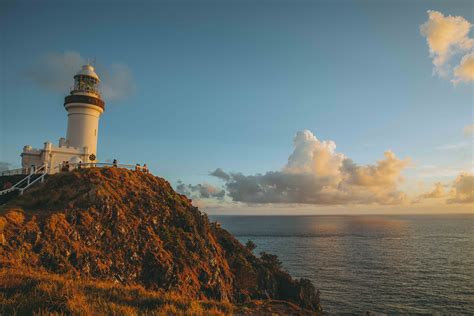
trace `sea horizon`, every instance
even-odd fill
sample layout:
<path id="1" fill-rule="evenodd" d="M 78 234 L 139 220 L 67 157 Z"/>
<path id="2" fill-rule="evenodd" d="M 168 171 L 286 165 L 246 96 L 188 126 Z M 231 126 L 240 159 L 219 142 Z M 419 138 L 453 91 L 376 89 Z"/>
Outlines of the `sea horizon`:
<path id="1" fill-rule="evenodd" d="M 327 0 L 133 1 L 129 0 L 88 2 L 43 0 L 0 0 L 0 233 L 0 315 L 314 315 L 324 315 L 474 314 L 474 0 Z"/>
<path id="2" fill-rule="evenodd" d="M 266 216 L 208 216 L 232 233 L 244 245 L 250 240 L 256 245 L 255 253 L 265 252 L 277 255 L 284 269 L 297 278 L 308 278 L 321 292 L 321 301 L 327 314 L 376 312 L 390 314 L 409 314 L 428 313 L 453 314 L 474 313 L 474 251 L 467 251 L 474 248 L 474 214 L 453 214 L 433 215 L 418 214 L 414 215 L 354 215 Z"/>
<path id="3" fill-rule="evenodd" d="M 329 216 L 345 216 L 349 217 L 362 216 L 457 216 L 457 215 L 461 216 L 465 215 L 474 216 L 474 213 L 464 213 L 405 213 L 397 214 L 393 213 L 387 214 L 382 213 L 366 214 L 231 214 L 221 213 L 223 214 L 217 213 L 205 213 L 210 217 L 224 217 L 228 216 L 235 217 L 306 217 Z"/>

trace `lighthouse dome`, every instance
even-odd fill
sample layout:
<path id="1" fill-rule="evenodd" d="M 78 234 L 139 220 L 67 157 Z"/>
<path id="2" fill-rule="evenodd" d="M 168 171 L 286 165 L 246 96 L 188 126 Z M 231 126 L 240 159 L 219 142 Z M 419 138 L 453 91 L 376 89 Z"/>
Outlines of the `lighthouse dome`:
<path id="1" fill-rule="evenodd" d="M 73 156 L 73 157 L 69 159 L 69 163 L 73 165 L 76 164 L 82 163 L 82 159 L 81 158 L 77 156 Z"/>
<path id="2" fill-rule="evenodd" d="M 81 75 L 86 76 L 88 76 L 94 78 L 99 81 L 101 81 L 100 80 L 98 76 L 95 72 L 95 70 L 93 66 L 88 64 L 84 65 L 83 65 L 81 69 L 76 75 L 77 76 Z"/>

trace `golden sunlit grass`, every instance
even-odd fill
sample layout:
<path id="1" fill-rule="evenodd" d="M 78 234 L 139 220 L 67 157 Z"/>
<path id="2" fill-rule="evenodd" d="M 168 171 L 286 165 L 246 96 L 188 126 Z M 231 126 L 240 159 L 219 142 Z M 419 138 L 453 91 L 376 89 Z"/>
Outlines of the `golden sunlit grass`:
<path id="1" fill-rule="evenodd" d="M 97 315 L 101 314 L 116 315 L 161 315 L 180 314 L 203 315 L 227 315 L 233 312 L 232 304 L 212 301 L 198 301 L 172 293 L 166 293 L 162 291 L 149 291 L 138 285 L 125 286 L 111 282 L 79 279 L 74 279 L 70 277 L 24 269 L 3 269 L 0 273 L 0 314 L 64 315 L 68 314 L 83 315 Z"/>

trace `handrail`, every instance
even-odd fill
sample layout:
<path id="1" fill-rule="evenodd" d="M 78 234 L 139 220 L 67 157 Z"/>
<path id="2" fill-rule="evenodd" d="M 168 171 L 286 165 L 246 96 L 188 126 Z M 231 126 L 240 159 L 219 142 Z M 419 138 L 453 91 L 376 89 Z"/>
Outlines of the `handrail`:
<path id="1" fill-rule="evenodd" d="M 38 168 L 34 169 L 34 171 L 29 173 L 26 177 L 22 179 L 10 188 L 0 191 L 0 196 L 16 190 L 20 191 L 20 195 L 22 195 L 24 191 L 39 181 L 44 182 L 45 177 L 48 172 L 48 168 L 46 163 Z M 76 169 L 92 167 L 114 167 L 130 169 L 135 169 L 136 165 L 129 164 L 105 163 L 84 163 L 81 162 L 77 163 L 72 163 L 67 165 L 69 171 L 71 167 Z M 61 170 L 63 166 L 60 164 L 52 168 L 54 170 Z M 40 176 L 32 180 L 32 177 L 36 175 L 40 175 Z M 25 184 L 26 182 L 26 186 L 20 187 Z M 26 169 L 25 167 L 21 169 Z"/>
<path id="2" fill-rule="evenodd" d="M 82 163 L 77 163 L 69 164 L 70 166 L 79 167 L 88 167 L 86 166 L 93 167 L 114 167 L 131 169 L 135 168 L 135 165 L 129 164 L 123 164 L 103 163 L 84 163 L 80 162 Z"/>
<path id="3" fill-rule="evenodd" d="M 23 192 L 27 189 L 34 184 L 39 181 L 44 182 L 44 178 L 46 174 L 47 173 L 43 173 L 41 176 L 28 183 L 29 184 L 25 187 L 18 190 L 20 190 L 20 195 L 23 195 Z"/>
<path id="4" fill-rule="evenodd" d="M 24 178 L 11 187 L 7 189 L 0 191 L 0 195 L 3 195 L 13 191 L 16 190 L 20 191 L 20 195 L 28 188 L 33 184 L 37 182 L 40 178 L 42 183 L 47 172 L 47 165 L 45 164 L 40 167 L 36 169 Z M 37 178 L 32 181 L 31 180 L 32 177 L 39 174 L 41 174 L 41 176 Z M 20 187 L 20 185 L 24 184 L 26 182 L 27 184 L 24 188 Z"/>
<path id="5" fill-rule="evenodd" d="M 26 181 L 30 182 L 31 176 L 35 175 L 40 173 L 40 170 L 42 174 L 45 173 L 46 173 L 46 165 L 42 165 L 42 166 L 34 170 L 34 172 L 32 172 L 26 177 L 21 180 L 14 185 L 13 187 L 18 188 L 19 185 Z"/>
<path id="6" fill-rule="evenodd" d="M 90 163 L 84 163 L 81 162 L 77 163 L 69 163 L 68 165 L 69 167 L 68 172 L 71 168 L 75 169 L 88 168 L 92 168 L 96 167 L 98 168 L 109 167 L 113 167 L 131 169 L 131 170 L 135 169 L 136 165 L 128 164 L 124 164 L 104 163 L 100 163 L 96 162 Z M 61 164 L 53 168 L 58 169 L 60 172 L 63 166 Z"/>
<path id="7" fill-rule="evenodd" d="M 0 172 L 0 176 L 20 175 L 25 174 L 28 168 L 18 168 L 14 169 L 6 170 Z"/>

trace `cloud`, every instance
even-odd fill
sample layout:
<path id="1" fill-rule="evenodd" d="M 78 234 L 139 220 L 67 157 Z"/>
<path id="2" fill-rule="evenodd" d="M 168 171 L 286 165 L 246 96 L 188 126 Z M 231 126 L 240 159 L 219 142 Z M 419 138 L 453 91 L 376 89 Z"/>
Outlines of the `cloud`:
<path id="1" fill-rule="evenodd" d="M 127 65 L 121 64 L 113 64 L 108 67 L 98 67 L 97 71 L 101 76 L 103 84 L 101 84 L 101 92 L 106 99 L 113 100 L 121 100 L 125 98 L 134 93 L 136 88 L 134 84 L 131 71 Z"/>
<path id="2" fill-rule="evenodd" d="M 51 91 L 62 93 L 67 93 L 73 84 L 73 75 L 87 62 L 79 53 L 72 51 L 67 51 L 61 54 L 55 53 L 48 53 L 40 57 L 27 72 L 28 77 L 41 88 Z"/>
<path id="3" fill-rule="evenodd" d="M 474 203 L 474 174 L 465 172 L 460 174 L 454 181 L 452 185 L 452 188 L 450 192 L 450 198 L 446 201 L 449 203 Z"/>
<path id="4" fill-rule="evenodd" d="M 214 176 L 223 180 L 229 180 L 230 178 L 231 177 L 220 168 L 217 168 L 216 170 L 210 173 L 210 175 Z"/>
<path id="5" fill-rule="evenodd" d="M 337 175 L 342 164 L 345 159 L 344 155 L 335 152 L 336 148 L 335 142 L 331 141 L 320 141 L 308 130 L 304 130 L 296 133 L 294 140 L 294 151 L 290 156 L 284 170 L 289 173 L 309 173 L 316 174 L 321 177 L 328 176 L 333 176 Z"/>
<path id="6" fill-rule="evenodd" d="M 179 180 L 176 188 L 177 192 L 178 192 L 194 199 L 203 199 L 201 198 L 210 199 L 208 198 L 223 199 L 225 196 L 225 191 L 209 184 L 196 184 L 198 185 L 185 184 Z"/>
<path id="7" fill-rule="evenodd" d="M 471 125 L 468 125 L 463 128 L 463 132 L 465 136 L 469 136 L 474 134 L 474 124 L 469 124 Z"/>
<path id="8" fill-rule="evenodd" d="M 444 16 L 441 12 L 430 10 L 428 12 L 429 19 L 424 24 L 420 26 L 420 32 L 426 39 L 430 50 L 430 54 L 433 59 L 434 69 L 437 74 L 441 76 L 447 76 L 450 68 L 448 61 L 454 54 L 468 50 L 472 48 L 474 44 L 474 40 L 469 37 L 469 32 L 472 24 L 461 16 Z M 460 73 L 464 74 L 460 69 Z"/>
<path id="9" fill-rule="evenodd" d="M 73 84 L 73 77 L 83 65 L 88 61 L 77 52 L 73 51 L 67 51 L 63 53 L 48 53 L 40 57 L 31 67 L 26 73 L 27 77 L 41 88 L 47 90 L 63 94 L 68 93 Z M 95 67 L 101 79 L 101 93 L 105 100 L 120 100 L 126 98 L 134 92 L 135 88 L 131 71 L 126 65 L 116 63 L 106 66 L 100 64 Z"/>
<path id="10" fill-rule="evenodd" d="M 454 70 L 454 74 L 455 78 L 453 80 L 454 83 L 457 83 L 461 81 L 468 82 L 470 81 L 474 81 L 474 53 L 470 53 L 470 54 L 465 55 L 462 59 L 459 65 Z"/>
<path id="11" fill-rule="evenodd" d="M 456 150 L 466 148 L 471 146 L 471 143 L 466 141 L 456 143 L 443 145 L 436 147 L 436 149 L 441 150 Z"/>
<path id="12" fill-rule="evenodd" d="M 351 184 L 368 187 L 379 186 L 391 186 L 401 180 L 400 172 L 406 167 L 408 166 L 408 161 L 398 159 L 393 152 L 389 151 L 384 152 L 385 159 L 378 161 L 376 165 L 360 166 L 355 165 L 351 160 L 347 159 L 344 161 L 343 168 L 348 176 L 347 182 Z"/>
<path id="13" fill-rule="evenodd" d="M 429 165 L 421 165 L 416 167 L 416 178 L 437 178 L 441 177 L 446 178 L 452 178 L 457 176 L 461 172 L 466 169 L 463 167 L 443 166 Z"/>
<path id="14" fill-rule="evenodd" d="M 421 198 L 427 199 L 436 198 L 440 198 L 444 197 L 445 194 L 444 187 L 442 184 L 443 183 L 437 182 L 439 183 L 435 183 L 433 190 L 422 195 Z"/>
<path id="15" fill-rule="evenodd" d="M 408 160 L 402 160 L 396 157 L 394 153 L 390 151 L 385 152 L 385 158 L 379 161 L 374 165 L 358 165 L 342 154 L 336 152 L 336 144 L 332 141 L 321 141 L 308 130 L 297 132 L 294 138 L 294 149 L 282 171 L 270 171 L 263 174 L 247 175 L 240 173 L 227 173 L 218 168 L 210 174 L 223 180 L 228 194 L 234 201 L 249 203 L 287 203 L 310 204 L 399 204 L 404 202 L 408 199 L 405 194 L 396 188 L 401 179 L 401 173 L 408 165 Z"/>

